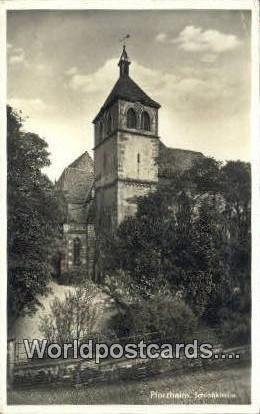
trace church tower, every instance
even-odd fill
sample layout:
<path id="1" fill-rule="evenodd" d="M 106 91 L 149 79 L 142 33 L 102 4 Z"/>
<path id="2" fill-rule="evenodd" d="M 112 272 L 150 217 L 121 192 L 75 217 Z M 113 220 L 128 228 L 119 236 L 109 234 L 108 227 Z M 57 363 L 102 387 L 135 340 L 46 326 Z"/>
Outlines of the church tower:
<path id="1" fill-rule="evenodd" d="M 119 68 L 119 77 L 111 92 L 94 120 L 95 139 L 94 152 L 95 207 L 96 221 L 96 235 L 98 240 L 100 234 L 113 232 L 126 216 L 133 215 L 136 211 L 136 198 L 146 194 L 155 188 L 158 181 L 158 168 L 157 161 L 159 144 L 158 129 L 158 110 L 161 106 L 149 97 L 129 76 L 130 61 L 127 54 L 125 46 L 124 47 L 118 64 Z"/>

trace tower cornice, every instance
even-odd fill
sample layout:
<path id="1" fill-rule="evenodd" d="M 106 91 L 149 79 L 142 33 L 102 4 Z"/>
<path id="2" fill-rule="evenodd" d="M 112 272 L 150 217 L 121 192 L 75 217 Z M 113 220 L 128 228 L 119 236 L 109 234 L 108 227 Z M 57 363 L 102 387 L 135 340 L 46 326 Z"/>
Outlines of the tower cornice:
<path id="1" fill-rule="evenodd" d="M 140 131 L 140 132 L 136 130 L 132 130 L 121 128 L 117 128 L 119 129 L 115 130 L 108 135 L 100 142 L 91 149 L 94 150 L 99 147 L 105 142 L 109 140 L 111 137 L 115 137 L 116 138 L 118 136 L 117 133 L 124 133 L 131 134 L 135 136 L 138 135 L 144 137 L 148 139 L 156 139 L 160 140 L 160 136 L 158 135 L 152 134 L 145 131 Z"/>

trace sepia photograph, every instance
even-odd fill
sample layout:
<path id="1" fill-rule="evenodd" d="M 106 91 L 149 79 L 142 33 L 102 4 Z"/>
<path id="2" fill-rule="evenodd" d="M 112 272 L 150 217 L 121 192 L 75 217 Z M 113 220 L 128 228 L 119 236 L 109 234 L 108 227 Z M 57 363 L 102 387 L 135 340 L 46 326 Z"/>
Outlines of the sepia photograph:
<path id="1" fill-rule="evenodd" d="M 25 9 L 14 8 L 6 10 L 6 90 L 7 258 L 7 334 L 6 390 L 8 407 L 36 406 L 34 412 L 41 413 L 40 406 L 60 406 L 56 413 L 63 412 L 64 405 L 93 407 L 115 405 L 147 406 L 160 408 L 178 405 L 214 407 L 220 405 L 248 407 L 252 404 L 252 364 L 251 360 L 252 284 L 251 271 L 252 249 L 251 218 L 252 196 L 252 8 L 162 8 L 131 8 L 102 6 L 91 8 L 37 8 L 28 0 Z"/>

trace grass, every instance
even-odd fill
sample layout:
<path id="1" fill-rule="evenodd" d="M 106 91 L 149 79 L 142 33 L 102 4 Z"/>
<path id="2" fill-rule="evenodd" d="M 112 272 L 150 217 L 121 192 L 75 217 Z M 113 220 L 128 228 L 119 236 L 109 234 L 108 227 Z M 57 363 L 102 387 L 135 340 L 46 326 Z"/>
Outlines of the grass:
<path id="1" fill-rule="evenodd" d="M 250 404 L 250 369 L 249 364 L 241 364 L 220 369 L 203 370 L 180 374 L 170 374 L 133 382 L 129 381 L 123 381 L 110 384 L 97 384 L 89 386 L 83 386 L 77 389 L 73 387 L 68 388 L 62 387 L 56 388 L 56 387 L 26 390 L 13 390 L 8 392 L 8 404 L 73 404 L 77 405 L 84 404 L 205 404 Z"/>

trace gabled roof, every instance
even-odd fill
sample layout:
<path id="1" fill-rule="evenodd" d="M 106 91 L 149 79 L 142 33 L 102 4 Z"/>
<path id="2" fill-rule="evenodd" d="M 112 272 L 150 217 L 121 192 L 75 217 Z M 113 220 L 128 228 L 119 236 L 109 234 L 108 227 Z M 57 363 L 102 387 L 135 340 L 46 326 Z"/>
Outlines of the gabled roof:
<path id="1" fill-rule="evenodd" d="M 87 151 L 86 151 L 82 154 L 71 163 L 67 168 L 81 168 L 85 170 L 87 169 L 88 171 L 93 169 L 93 160 Z"/>
<path id="2" fill-rule="evenodd" d="M 104 111 L 112 104 L 118 99 L 126 100 L 132 102 L 139 102 L 145 105 L 150 106 L 156 108 L 160 108 L 160 104 L 150 98 L 129 76 L 123 76 L 118 79 L 112 90 L 109 95 L 104 104 L 101 108 L 98 114 L 95 118 L 93 122 L 95 122 Z"/>
<path id="3" fill-rule="evenodd" d="M 203 153 L 190 150 L 180 149 L 168 147 L 161 141 L 159 143 L 158 172 L 159 178 L 169 178 L 177 172 L 182 172 L 192 167 L 192 165 L 195 161 L 204 157 Z"/>
<path id="4" fill-rule="evenodd" d="M 86 151 L 68 166 L 64 170 L 57 182 L 56 185 L 59 190 L 62 191 L 65 197 L 68 202 L 80 203 L 85 202 L 92 189 L 94 180 L 94 168 L 93 161 L 87 151 Z"/>

